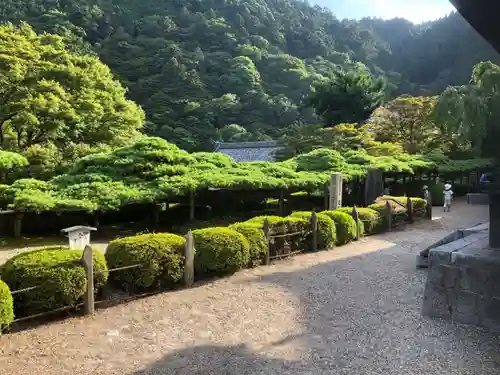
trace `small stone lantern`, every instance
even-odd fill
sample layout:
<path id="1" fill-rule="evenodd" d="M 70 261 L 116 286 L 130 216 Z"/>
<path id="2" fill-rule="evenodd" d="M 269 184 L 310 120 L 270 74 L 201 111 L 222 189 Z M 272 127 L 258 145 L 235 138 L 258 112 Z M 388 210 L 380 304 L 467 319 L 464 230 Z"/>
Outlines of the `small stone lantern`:
<path id="1" fill-rule="evenodd" d="M 97 231 L 97 228 L 86 226 L 73 226 L 68 228 L 62 229 L 61 232 L 66 233 L 69 241 L 69 248 L 72 250 L 83 250 L 86 246 L 90 244 L 90 235 L 91 231 Z"/>

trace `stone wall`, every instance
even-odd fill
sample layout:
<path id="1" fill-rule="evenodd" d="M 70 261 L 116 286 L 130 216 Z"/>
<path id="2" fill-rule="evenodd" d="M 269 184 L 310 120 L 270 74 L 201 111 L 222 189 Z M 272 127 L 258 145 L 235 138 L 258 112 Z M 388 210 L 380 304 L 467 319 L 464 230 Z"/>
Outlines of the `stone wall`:
<path id="1" fill-rule="evenodd" d="M 487 224 L 479 227 L 470 229 L 470 235 L 431 250 L 429 254 L 429 267 L 422 312 L 426 316 L 436 317 L 468 324 L 480 325 L 500 332 L 500 250 L 490 249 L 488 245 L 488 231 Z"/>

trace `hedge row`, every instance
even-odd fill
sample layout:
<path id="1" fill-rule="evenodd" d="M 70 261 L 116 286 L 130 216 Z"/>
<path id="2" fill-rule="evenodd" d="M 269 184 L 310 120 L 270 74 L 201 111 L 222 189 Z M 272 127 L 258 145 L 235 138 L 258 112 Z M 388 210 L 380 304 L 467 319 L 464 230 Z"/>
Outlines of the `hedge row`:
<path id="1" fill-rule="evenodd" d="M 14 309 L 17 315 L 30 315 L 40 313 L 62 307 L 75 305 L 80 302 L 86 291 L 86 273 L 80 261 L 82 257 L 82 251 L 65 249 L 63 247 L 42 249 L 20 254 L 8 260 L 3 266 L 1 272 L 1 277 L 11 290 L 18 290 L 38 286 L 38 288 L 14 295 Z M 107 264 L 103 254 L 95 251 L 93 256 L 94 272 L 94 285 L 97 292 L 107 281 L 108 275 Z"/>
<path id="2" fill-rule="evenodd" d="M 73 306 L 82 301 L 86 288 L 86 274 L 81 262 L 82 251 L 70 250 L 63 247 L 43 249 L 17 255 L 6 262 L 1 269 L 0 294 L 0 328 L 8 326 L 16 315 L 31 315 L 67 306 Z M 195 246 L 195 277 L 200 278 L 209 276 L 231 274 L 241 269 L 264 264 L 269 246 L 262 229 L 266 220 L 269 224 L 269 235 L 276 235 L 302 232 L 296 244 L 301 250 L 310 250 L 312 241 L 311 212 L 296 212 L 288 217 L 266 216 L 256 217 L 245 222 L 232 224 L 228 227 L 220 227 L 200 229 L 192 232 Z M 176 287 L 183 280 L 184 264 L 185 238 L 174 234 L 157 233 L 117 239 L 110 242 L 105 255 L 94 251 L 94 281 L 96 293 L 108 282 L 128 291 Z M 328 249 L 351 242 L 356 238 L 356 223 L 351 214 L 353 208 L 346 207 L 333 211 L 326 211 L 316 214 L 318 226 L 318 248 Z M 383 230 L 385 217 L 375 210 L 368 208 L 358 208 L 360 235 L 378 233 Z M 111 273 L 108 280 L 108 269 L 137 265 L 141 266 Z M 38 285 L 36 289 L 17 294 L 12 298 L 10 291 L 28 288 Z"/>
<path id="3" fill-rule="evenodd" d="M 171 286 L 179 283 L 183 276 L 184 263 L 184 253 L 185 239 L 177 235 L 166 233 L 158 234 L 146 234 L 133 237 L 128 237 L 115 240 L 109 243 L 105 256 L 107 263 L 110 268 L 116 268 L 135 265 L 136 264 L 143 264 L 144 266 L 140 268 L 133 268 L 126 271 L 120 271 L 112 273 L 111 281 L 127 290 L 147 288 L 154 286 L 158 287 L 162 285 Z"/>

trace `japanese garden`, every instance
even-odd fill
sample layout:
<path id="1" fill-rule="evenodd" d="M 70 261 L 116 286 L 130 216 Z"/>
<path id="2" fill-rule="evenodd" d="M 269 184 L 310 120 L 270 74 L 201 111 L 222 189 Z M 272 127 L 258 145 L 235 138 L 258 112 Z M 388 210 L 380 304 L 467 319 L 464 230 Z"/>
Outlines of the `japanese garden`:
<path id="1" fill-rule="evenodd" d="M 2 247 L 21 250 L 0 266 L 0 329 L 8 333 L 17 324 L 47 313 L 88 309 L 89 292 L 96 304 L 119 296 L 175 290 L 302 253 L 330 250 L 421 221 L 432 218 L 432 206 L 442 206 L 444 183 L 450 183 L 457 198 L 480 191 L 479 176 L 493 171 L 498 166 L 500 125 L 500 57 L 456 11 L 438 20 L 417 25 L 403 19 L 338 20 L 328 9 L 293 0 L 66 1 L 36 1 L 4 0 L 0 5 L 0 234 Z M 106 243 L 103 251 L 96 249 L 83 261 L 83 248 L 69 248 L 59 231 L 76 225 L 96 229 L 91 235 Z M 224 149 L 258 147 L 273 144 L 272 154 L 236 159 Z M 340 176 L 340 197 L 333 203 L 332 176 Z M 378 176 L 377 195 L 370 195 L 373 172 Z M 92 293 L 88 288 L 89 263 L 93 277 Z"/>

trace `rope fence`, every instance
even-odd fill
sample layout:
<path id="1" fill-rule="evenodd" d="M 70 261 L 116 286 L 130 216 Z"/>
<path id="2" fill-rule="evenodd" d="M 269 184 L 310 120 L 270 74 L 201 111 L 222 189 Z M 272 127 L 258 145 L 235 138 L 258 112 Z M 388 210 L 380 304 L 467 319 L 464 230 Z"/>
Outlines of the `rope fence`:
<path id="1" fill-rule="evenodd" d="M 289 233 L 272 234 L 271 225 L 267 217 L 264 221 L 262 229 L 267 243 L 267 249 L 264 264 L 269 265 L 271 260 L 277 260 L 293 256 L 302 253 L 307 250 L 314 252 L 318 251 L 318 239 L 319 231 L 317 214 L 313 211 L 309 222 L 310 226 L 306 229 Z M 81 303 L 65 306 L 48 311 L 14 319 L 14 323 L 42 317 L 47 315 L 83 307 L 86 315 L 94 314 L 95 304 L 113 301 L 106 300 L 96 301 L 94 286 L 95 276 L 145 267 L 147 264 L 141 263 L 114 268 L 103 271 L 94 271 L 93 249 L 89 246 L 85 246 L 80 262 L 74 262 L 67 264 L 74 267 L 83 266 L 86 278 L 86 289 Z M 183 286 L 188 287 L 193 286 L 195 279 L 194 265 L 195 251 L 194 239 L 191 230 L 185 235 L 184 258 L 184 271 Z M 394 214 L 391 204 L 387 199 L 386 203 L 387 231 L 392 231 L 392 218 Z M 41 289 L 45 285 L 36 285 L 11 291 L 13 296 Z M 361 235 L 360 231 L 359 214 L 355 205 L 351 214 L 355 220 L 357 229 L 355 240 L 359 240 Z M 414 211 L 411 199 L 407 200 L 406 214 L 409 222 L 413 222 Z M 432 218 L 432 203 L 428 195 L 426 212 L 428 217 Z M 306 238 L 310 241 L 310 249 L 305 249 L 304 242 Z M 64 267 L 63 263 L 54 268 Z M 155 293 L 147 293 L 144 295 L 150 295 Z M 280 247 L 282 252 L 278 253 Z"/>

